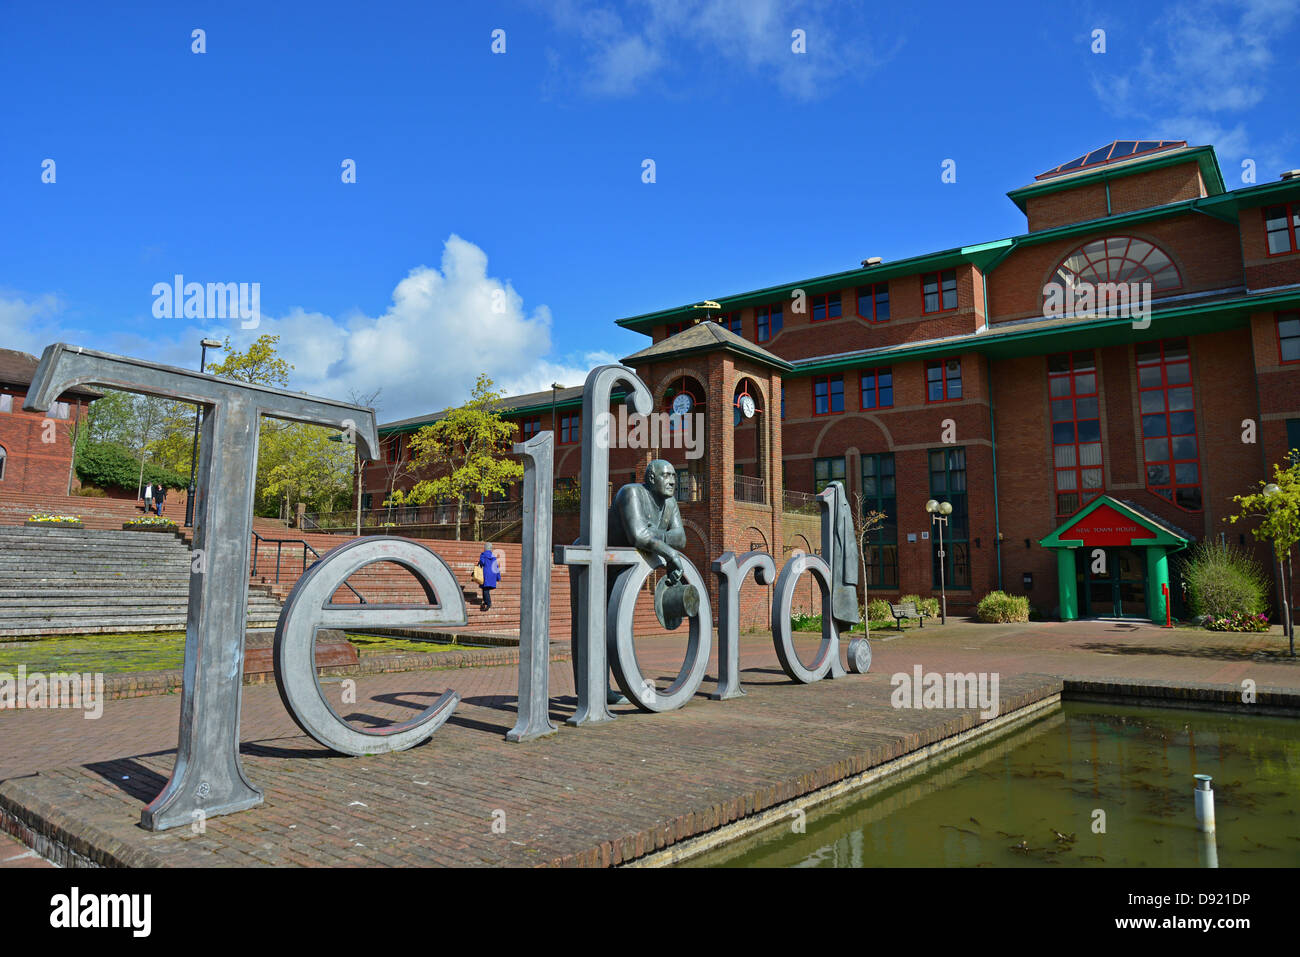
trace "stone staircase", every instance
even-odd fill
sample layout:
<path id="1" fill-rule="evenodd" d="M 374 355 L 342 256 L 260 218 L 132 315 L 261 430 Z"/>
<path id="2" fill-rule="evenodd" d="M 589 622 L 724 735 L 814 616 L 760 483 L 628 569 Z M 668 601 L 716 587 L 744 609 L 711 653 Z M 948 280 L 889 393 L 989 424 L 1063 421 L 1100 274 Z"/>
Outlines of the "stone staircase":
<path id="1" fill-rule="evenodd" d="M 186 543 L 173 533 L 123 531 L 119 529 L 80 529 L 0 526 L 0 638 L 63 634 L 172 631 L 185 629 L 192 555 Z M 280 604 L 267 587 L 249 585 L 248 627 L 273 629 L 279 617 Z"/>

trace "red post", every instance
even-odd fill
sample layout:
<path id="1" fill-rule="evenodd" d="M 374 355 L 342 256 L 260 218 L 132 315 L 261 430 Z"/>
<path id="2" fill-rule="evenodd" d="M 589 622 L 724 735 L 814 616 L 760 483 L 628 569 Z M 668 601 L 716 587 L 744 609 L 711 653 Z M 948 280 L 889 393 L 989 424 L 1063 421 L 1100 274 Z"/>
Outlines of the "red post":
<path id="1" fill-rule="evenodd" d="M 1171 606 L 1169 596 L 1170 594 L 1168 582 L 1164 582 L 1161 586 L 1166 606 L 1166 625 L 1163 627 L 1172 628 Z"/>

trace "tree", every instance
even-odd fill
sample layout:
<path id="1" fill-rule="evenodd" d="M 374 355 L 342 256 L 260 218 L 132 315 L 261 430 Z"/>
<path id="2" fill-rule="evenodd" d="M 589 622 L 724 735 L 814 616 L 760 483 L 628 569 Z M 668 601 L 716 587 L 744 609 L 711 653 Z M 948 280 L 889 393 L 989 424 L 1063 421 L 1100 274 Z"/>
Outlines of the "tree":
<path id="1" fill-rule="evenodd" d="M 266 435 L 266 445 L 259 451 L 259 472 L 266 479 L 260 493 L 266 505 L 284 499 L 292 510 L 301 502 L 316 510 L 328 511 L 348 495 L 354 454 L 350 446 L 336 440 L 338 432 L 334 429 L 293 422 L 286 428 Z"/>
<path id="2" fill-rule="evenodd" d="M 1250 532 L 1256 540 L 1270 543 L 1276 562 L 1284 625 L 1289 640 L 1291 656 L 1295 655 L 1294 632 L 1287 583 L 1290 577 L 1290 552 L 1300 539 L 1300 466 L 1294 449 L 1288 456 L 1289 466 L 1274 465 L 1274 483 L 1259 482 L 1260 490 L 1253 494 L 1233 496 L 1233 501 L 1241 508 L 1238 514 L 1227 516 L 1224 520 L 1232 524 L 1242 520 L 1255 520 L 1259 523 Z"/>
<path id="3" fill-rule="evenodd" d="M 210 363 L 207 370 L 210 374 L 249 383 L 287 388 L 289 384 L 289 373 L 295 368 L 278 355 L 277 346 L 280 337 L 264 333 L 243 352 L 232 350 L 229 335 L 222 346 L 227 358 L 218 363 Z"/>
<path id="4" fill-rule="evenodd" d="M 853 519 L 858 549 L 860 569 L 860 576 L 863 586 L 863 621 L 865 633 L 870 636 L 869 619 L 869 601 L 866 557 L 871 533 L 882 527 L 888 517 L 885 512 L 866 509 L 861 493 L 854 493 Z"/>
<path id="5" fill-rule="evenodd" d="M 510 457 L 518 426 L 502 419 L 498 406 L 501 394 L 494 390 L 491 377 L 480 373 L 470 399 L 464 405 L 446 412 L 440 420 L 420 429 L 410 441 L 412 464 L 421 471 L 434 473 L 436 477 L 419 481 L 406 496 L 406 500 L 420 504 L 434 497 L 453 499 L 457 504 L 456 537 L 460 539 L 464 506 L 469 501 L 477 519 L 482 515 L 482 499 L 490 495 L 504 493 L 509 484 L 523 478 L 523 465 Z"/>
<path id="6" fill-rule="evenodd" d="M 362 487 L 363 470 L 360 456 L 359 445 L 352 436 L 352 442 L 354 449 L 355 496 L 355 517 L 356 521 L 355 532 L 358 537 L 361 533 Z M 364 393 L 354 387 L 349 392 L 349 401 L 354 405 L 369 407 L 376 412 L 379 408 L 377 401 L 381 393 L 382 388 L 376 388 L 372 392 Z"/>

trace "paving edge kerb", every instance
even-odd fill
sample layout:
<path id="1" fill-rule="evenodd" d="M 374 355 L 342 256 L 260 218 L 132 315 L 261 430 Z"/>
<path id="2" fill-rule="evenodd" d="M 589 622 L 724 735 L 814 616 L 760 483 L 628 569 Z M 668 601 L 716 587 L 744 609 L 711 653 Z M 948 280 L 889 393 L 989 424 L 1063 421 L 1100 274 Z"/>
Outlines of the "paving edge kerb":
<path id="1" fill-rule="evenodd" d="M 341 678 L 424 670 L 440 670 L 517 665 L 519 661 L 518 645 L 431 653 L 407 652 L 361 656 L 358 666 L 321 666 L 316 669 L 318 677 Z M 123 674 L 105 674 L 104 679 L 104 700 L 115 700 L 178 693 L 183 685 L 183 671 L 179 669 Z M 244 685 L 275 685 L 274 672 L 244 674 Z M 553 663 L 570 661 L 571 656 L 566 643 L 553 643 L 549 660 Z"/>
<path id="2" fill-rule="evenodd" d="M 1165 681 L 1150 679 L 1102 679 L 1082 677 L 1065 677 L 1063 681 L 1063 699 L 1164 708 L 1177 708 L 1267 716 L 1300 717 L 1300 692 L 1280 687 L 1261 686 L 1250 688 L 1254 701 L 1245 701 L 1247 689 L 1238 685 Z"/>

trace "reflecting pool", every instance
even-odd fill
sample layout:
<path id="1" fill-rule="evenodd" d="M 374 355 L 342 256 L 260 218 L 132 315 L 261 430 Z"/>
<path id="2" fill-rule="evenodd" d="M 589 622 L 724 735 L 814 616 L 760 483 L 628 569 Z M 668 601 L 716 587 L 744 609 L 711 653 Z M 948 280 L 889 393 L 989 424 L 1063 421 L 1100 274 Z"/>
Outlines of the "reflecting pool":
<path id="1" fill-rule="evenodd" d="M 1066 702 L 1035 721 L 924 762 L 807 812 L 800 834 L 798 817 L 684 862 L 683 866 L 829 867 L 923 866 L 944 867 L 1140 866 L 1145 867 L 1296 867 L 1300 858 L 1300 720 L 1196 711 Z M 1193 789 L 1196 772 L 1213 776 L 1217 829 L 1211 841 L 1195 827 Z"/>

